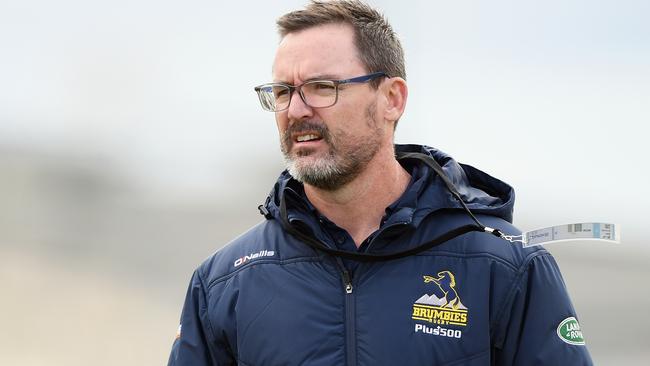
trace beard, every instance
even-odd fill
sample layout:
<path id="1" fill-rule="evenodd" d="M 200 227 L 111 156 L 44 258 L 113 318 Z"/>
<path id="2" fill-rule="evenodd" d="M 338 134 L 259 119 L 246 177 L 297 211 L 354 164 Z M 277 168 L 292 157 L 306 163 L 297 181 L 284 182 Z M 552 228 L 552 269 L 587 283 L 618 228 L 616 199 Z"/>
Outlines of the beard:
<path id="1" fill-rule="evenodd" d="M 366 124 L 371 128 L 367 136 L 353 136 L 343 131 L 337 131 L 331 132 L 324 124 L 311 121 L 305 121 L 297 122 L 289 126 L 281 136 L 281 148 L 285 161 L 287 169 L 293 178 L 301 182 L 324 190 L 333 191 L 338 189 L 355 179 L 364 169 L 377 153 L 381 146 L 381 129 L 378 122 L 374 120 L 375 105 L 371 104 L 366 111 Z M 316 156 L 316 152 L 310 149 L 301 149 L 292 153 L 291 149 L 294 143 L 292 138 L 293 134 L 307 131 L 315 132 L 320 135 L 324 143 L 328 146 L 328 150 L 320 156 Z"/>

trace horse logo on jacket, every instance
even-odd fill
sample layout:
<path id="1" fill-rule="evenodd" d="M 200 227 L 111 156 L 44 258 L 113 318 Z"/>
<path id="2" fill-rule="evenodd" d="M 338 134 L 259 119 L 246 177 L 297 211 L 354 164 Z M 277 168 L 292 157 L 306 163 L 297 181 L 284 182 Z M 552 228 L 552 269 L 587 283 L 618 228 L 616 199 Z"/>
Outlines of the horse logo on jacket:
<path id="1" fill-rule="evenodd" d="M 429 276 L 423 276 L 425 284 L 426 283 L 434 282 L 445 296 L 441 299 L 445 302 L 438 305 L 444 308 L 461 309 L 465 309 L 455 288 L 456 284 L 455 277 L 450 271 L 439 271 L 436 278 Z"/>
<path id="2" fill-rule="evenodd" d="M 456 287 L 457 283 L 454 274 L 448 270 L 438 271 L 437 276 L 423 275 L 424 284 L 432 284 L 436 285 L 431 289 L 430 295 L 426 293 L 416 300 L 413 305 L 412 314 L 412 319 L 417 320 L 422 320 L 436 324 L 447 324 L 465 326 L 468 321 L 468 309 L 462 302 Z"/>

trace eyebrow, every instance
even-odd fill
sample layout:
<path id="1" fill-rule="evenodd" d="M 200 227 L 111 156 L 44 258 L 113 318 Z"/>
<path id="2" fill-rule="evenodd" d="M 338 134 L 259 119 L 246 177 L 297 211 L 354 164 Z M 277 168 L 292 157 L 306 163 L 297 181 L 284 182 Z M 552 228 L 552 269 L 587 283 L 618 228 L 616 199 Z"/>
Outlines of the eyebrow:
<path id="1" fill-rule="evenodd" d="M 307 79 L 303 80 L 303 83 L 306 82 L 317 80 L 342 80 L 341 78 L 332 74 L 321 74 L 314 76 Z M 291 85 L 295 85 L 291 83 L 284 80 L 275 80 L 272 82 L 286 84 Z"/>

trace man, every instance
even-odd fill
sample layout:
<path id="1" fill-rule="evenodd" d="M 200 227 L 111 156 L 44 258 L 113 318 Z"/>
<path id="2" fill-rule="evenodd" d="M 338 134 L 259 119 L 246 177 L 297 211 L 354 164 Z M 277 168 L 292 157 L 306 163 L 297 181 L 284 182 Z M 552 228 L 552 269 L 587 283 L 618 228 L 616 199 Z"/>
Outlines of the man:
<path id="1" fill-rule="evenodd" d="M 304 10 L 292 12 L 278 19 L 281 40 L 273 64 L 273 82 L 255 88 L 264 109 L 274 112 L 287 165 L 261 209 L 266 219 L 206 260 L 193 274 L 181 319 L 181 327 L 170 357 L 169 365 L 578 365 L 592 364 L 558 268 L 550 254 L 540 247 L 524 249 L 503 239 L 504 234 L 519 234 L 511 224 L 514 193 L 509 186 L 470 166 L 462 165 L 433 148 L 413 145 L 393 146 L 394 129 L 404 110 L 408 95 L 401 44 L 387 22 L 377 11 L 358 1 L 313 2 Z"/>

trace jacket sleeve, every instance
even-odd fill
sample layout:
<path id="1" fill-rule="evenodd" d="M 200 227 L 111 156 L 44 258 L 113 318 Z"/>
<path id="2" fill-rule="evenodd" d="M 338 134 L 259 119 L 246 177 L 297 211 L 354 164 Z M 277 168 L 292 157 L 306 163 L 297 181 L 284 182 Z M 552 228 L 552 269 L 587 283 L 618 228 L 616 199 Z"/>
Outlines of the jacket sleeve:
<path id="1" fill-rule="evenodd" d="M 495 343 L 496 348 L 493 357 L 494 365 L 593 365 L 592 361 L 584 342 L 580 342 L 581 337 L 572 342 L 567 342 L 558 329 L 562 323 L 571 322 L 573 330 L 579 332 L 577 319 L 574 323 L 569 318 L 577 318 L 556 262 L 549 253 L 545 252 L 533 258 L 520 272 L 500 317 L 502 321 L 498 330 Z"/>
<path id="2" fill-rule="evenodd" d="M 223 343 L 215 341 L 207 314 L 207 301 L 205 289 L 200 274 L 196 270 L 190 282 L 181 316 L 181 323 L 169 357 L 168 366 L 212 366 L 235 365 L 235 362 L 228 349 Z"/>

